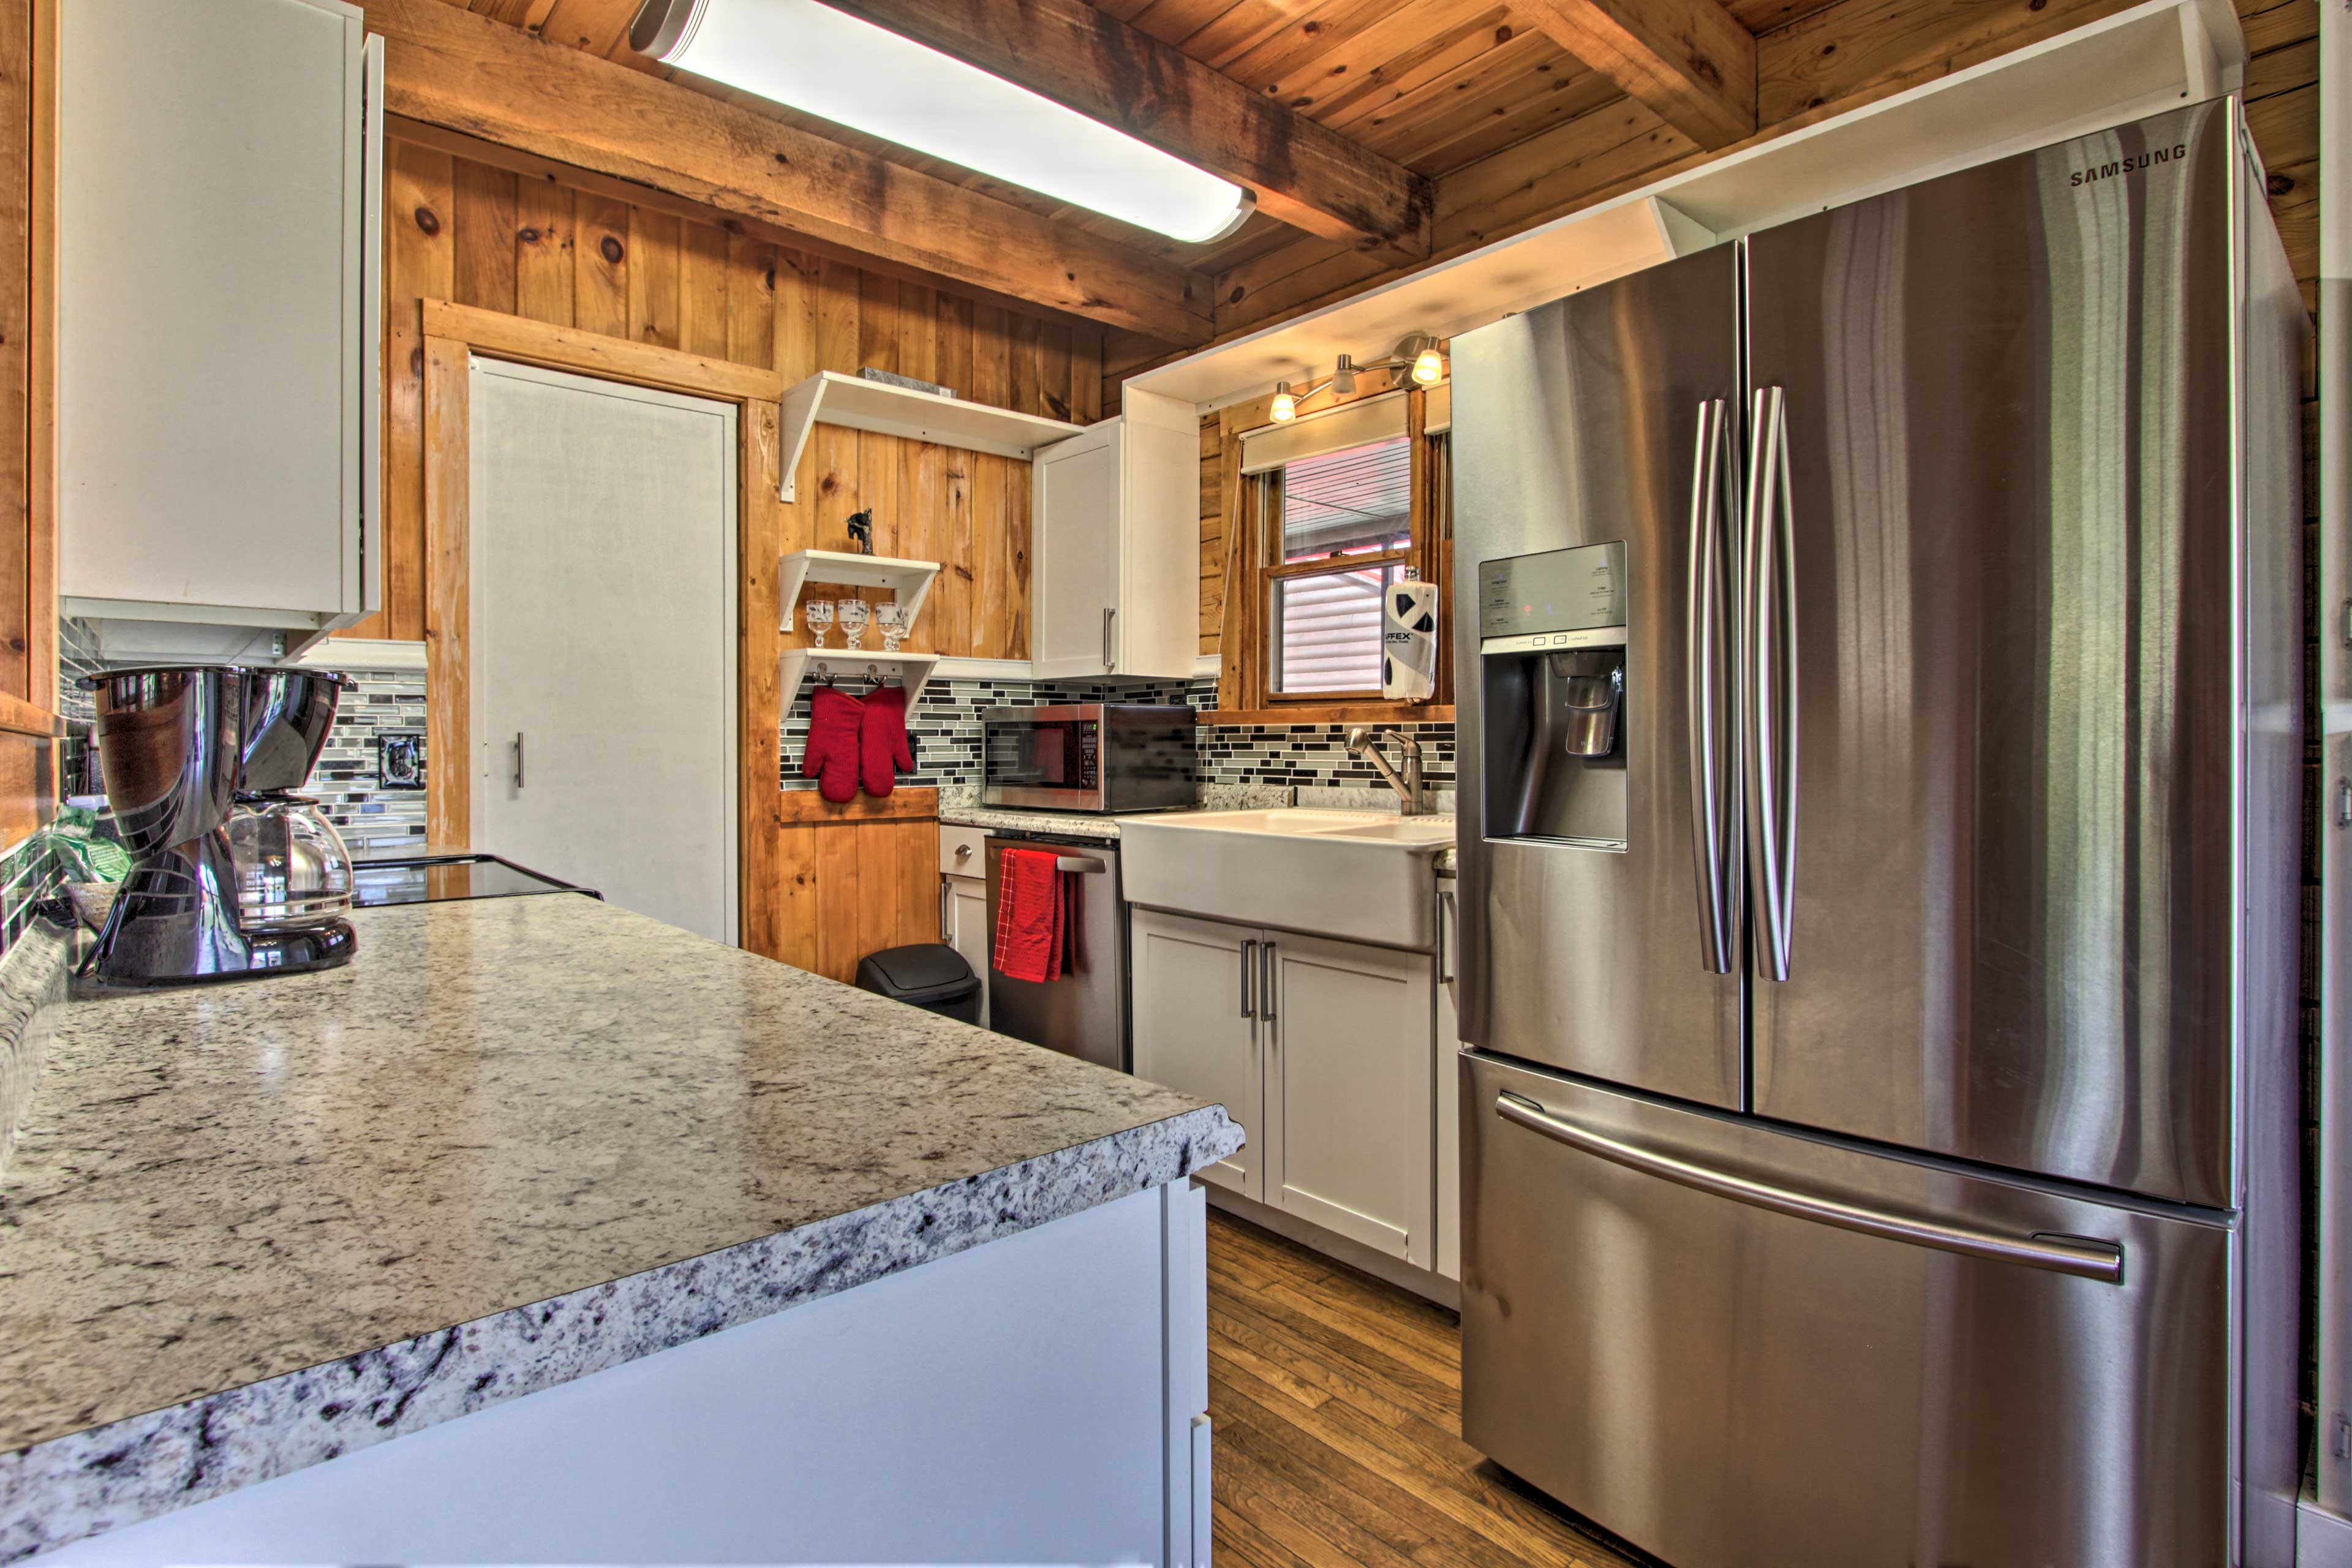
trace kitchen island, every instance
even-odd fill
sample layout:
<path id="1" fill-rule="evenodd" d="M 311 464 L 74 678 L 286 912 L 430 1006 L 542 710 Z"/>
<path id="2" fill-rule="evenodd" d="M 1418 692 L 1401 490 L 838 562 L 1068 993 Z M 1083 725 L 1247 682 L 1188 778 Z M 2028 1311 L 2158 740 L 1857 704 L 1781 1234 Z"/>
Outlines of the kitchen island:
<path id="1" fill-rule="evenodd" d="M 354 1561 L 1191 1560 L 1194 1510 L 1205 1510 L 1205 1307 L 1200 1196 L 1185 1178 L 1240 1144 L 1223 1110 L 735 951 L 588 899 L 557 894 L 360 911 L 358 956 L 342 970 L 67 1005 L 0 1191 L 0 1554 L 81 1563 Z"/>

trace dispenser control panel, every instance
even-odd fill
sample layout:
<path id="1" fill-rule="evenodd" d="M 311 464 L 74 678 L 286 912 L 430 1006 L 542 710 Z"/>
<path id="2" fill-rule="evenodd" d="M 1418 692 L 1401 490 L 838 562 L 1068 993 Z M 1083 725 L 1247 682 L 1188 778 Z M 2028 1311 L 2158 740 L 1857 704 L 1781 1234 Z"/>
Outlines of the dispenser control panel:
<path id="1" fill-rule="evenodd" d="M 1624 543 L 1614 542 L 1486 562 L 1478 568 L 1482 651 L 1494 653 L 1622 644 L 1627 616 Z"/>

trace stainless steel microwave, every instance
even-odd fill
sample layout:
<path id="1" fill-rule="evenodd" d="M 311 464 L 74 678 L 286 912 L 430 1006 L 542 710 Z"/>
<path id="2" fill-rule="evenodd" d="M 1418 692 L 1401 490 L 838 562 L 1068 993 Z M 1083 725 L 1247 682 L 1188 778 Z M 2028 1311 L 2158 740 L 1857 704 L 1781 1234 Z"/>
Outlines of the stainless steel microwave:
<path id="1" fill-rule="evenodd" d="M 983 805 L 1108 814 L 1192 807 L 1197 805 L 1195 710 L 1181 705 L 1085 703 L 1056 706 L 992 709 L 982 711 Z"/>

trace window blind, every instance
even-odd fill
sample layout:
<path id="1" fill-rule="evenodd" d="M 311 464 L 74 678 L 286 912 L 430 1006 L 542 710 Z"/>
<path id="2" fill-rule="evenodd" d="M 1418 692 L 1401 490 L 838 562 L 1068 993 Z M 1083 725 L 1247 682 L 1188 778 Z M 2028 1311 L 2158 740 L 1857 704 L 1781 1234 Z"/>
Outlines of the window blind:
<path id="1" fill-rule="evenodd" d="M 1241 438 L 1244 474 L 1264 473 L 1301 460 L 1406 435 L 1406 395 L 1400 390 L 1244 433 Z"/>

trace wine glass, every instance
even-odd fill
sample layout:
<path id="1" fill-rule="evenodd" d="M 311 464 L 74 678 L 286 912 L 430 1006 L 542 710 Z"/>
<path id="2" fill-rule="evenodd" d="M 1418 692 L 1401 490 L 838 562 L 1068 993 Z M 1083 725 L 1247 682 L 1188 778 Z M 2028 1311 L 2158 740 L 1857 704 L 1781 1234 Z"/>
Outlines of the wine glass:
<path id="1" fill-rule="evenodd" d="M 844 633 L 847 648 L 854 652 L 861 649 L 863 635 L 871 619 L 873 608 L 866 601 L 856 598 L 843 598 L 835 604 L 836 616 Z"/>
<path id="2" fill-rule="evenodd" d="M 904 605 L 896 601 L 877 605 L 873 607 L 874 621 L 883 638 L 883 652 L 889 654 L 898 652 L 908 629 Z"/>
<path id="3" fill-rule="evenodd" d="M 803 604 L 801 609 L 814 638 L 814 647 L 824 648 L 825 634 L 835 620 L 835 606 L 830 601 L 812 600 Z"/>

